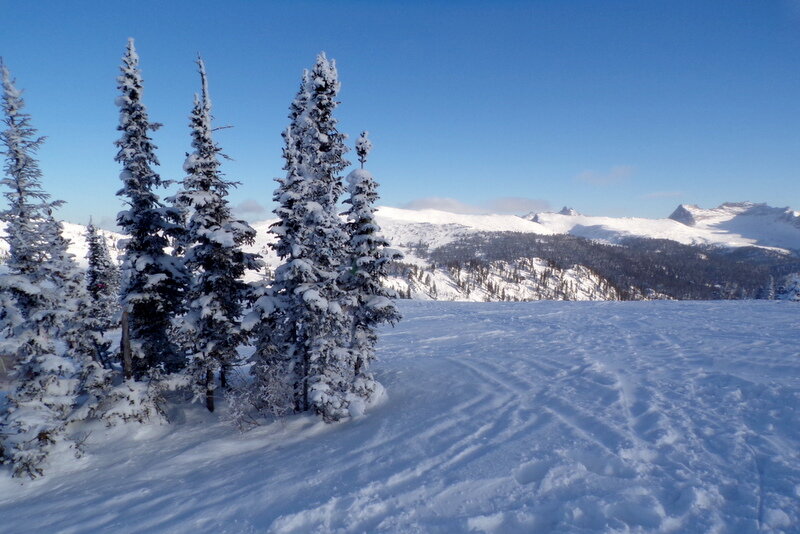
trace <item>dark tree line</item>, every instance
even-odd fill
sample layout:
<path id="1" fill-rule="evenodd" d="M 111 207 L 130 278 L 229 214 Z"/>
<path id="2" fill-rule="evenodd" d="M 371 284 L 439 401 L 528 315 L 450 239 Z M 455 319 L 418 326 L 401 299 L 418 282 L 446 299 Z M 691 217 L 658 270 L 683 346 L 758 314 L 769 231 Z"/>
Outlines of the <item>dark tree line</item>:
<path id="1" fill-rule="evenodd" d="M 717 247 L 681 244 L 670 240 L 638 238 L 628 238 L 618 245 L 603 244 L 579 237 L 567 235 L 546 236 L 512 232 L 491 232 L 470 235 L 426 253 L 428 260 L 451 269 L 462 269 L 479 272 L 483 265 L 498 261 L 513 262 L 522 258 L 538 258 L 548 261 L 554 267 L 565 270 L 579 264 L 586 267 L 608 281 L 625 301 L 647 297 L 662 297 L 689 300 L 768 298 L 771 286 L 786 274 L 800 270 L 800 259 L 762 248 L 748 247 L 731 250 Z"/>

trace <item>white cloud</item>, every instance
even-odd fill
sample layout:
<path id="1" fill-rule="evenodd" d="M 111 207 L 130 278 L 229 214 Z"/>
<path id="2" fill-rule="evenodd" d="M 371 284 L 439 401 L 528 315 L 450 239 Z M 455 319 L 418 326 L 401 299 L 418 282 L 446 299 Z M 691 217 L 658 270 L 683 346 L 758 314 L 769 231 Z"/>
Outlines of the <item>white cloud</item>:
<path id="1" fill-rule="evenodd" d="M 431 209 L 455 213 L 471 214 L 500 213 L 526 214 L 532 212 L 548 211 L 551 207 L 550 203 L 545 200 L 520 197 L 498 197 L 490 199 L 478 205 L 468 204 L 456 199 L 448 197 L 422 197 L 399 206 L 406 209 L 416 210 Z"/>
<path id="2" fill-rule="evenodd" d="M 267 212 L 266 208 L 254 199 L 246 199 L 234 207 L 234 211 L 238 214 L 245 215 L 249 214 L 256 215 L 263 214 Z"/>
<path id="3" fill-rule="evenodd" d="M 115 232 L 120 232 L 121 228 L 117 225 L 116 221 L 116 217 L 110 216 L 103 216 L 98 220 L 93 222 L 94 225 L 99 228 Z"/>
<path id="4" fill-rule="evenodd" d="M 453 198 L 443 197 L 423 197 L 411 201 L 405 204 L 401 205 L 402 208 L 414 210 L 432 209 L 454 213 L 486 213 L 480 207 L 467 204 Z"/>
<path id="5" fill-rule="evenodd" d="M 540 212 L 552 210 L 550 203 L 546 200 L 521 197 L 498 197 L 487 202 L 487 205 L 493 213 L 505 213 L 526 214 L 532 212 Z"/>
<path id="6" fill-rule="evenodd" d="M 616 165 L 606 172 L 602 172 L 591 170 L 586 170 L 580 173 L 576 177 L 577 180 L 596 186 L 609 186 L 618 184 L 627 181 L 633 175 L 634 167 L 627 165 Z"/>

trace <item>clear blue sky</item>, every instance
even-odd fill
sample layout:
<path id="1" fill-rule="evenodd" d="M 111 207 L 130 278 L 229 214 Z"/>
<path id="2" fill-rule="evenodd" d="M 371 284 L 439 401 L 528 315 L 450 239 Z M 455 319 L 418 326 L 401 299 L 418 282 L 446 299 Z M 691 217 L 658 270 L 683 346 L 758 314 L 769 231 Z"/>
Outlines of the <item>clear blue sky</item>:
<path id="1" fill-rule="evenodd" d="M 198 51 L 206 60 L 217 126 L 235 126 L 217 133 L 218 141 L 233 159 L 223 167 L 229 177 L 243 183 L 230 200 L 261 204 L 267 211 L 247 214 L 252 219 L 271 217 L 273 178 L 281 174 L 281 132 L 302 71 L 322 49 L 337 60 L 342 84 L 339 124 L 354 140 L 361 128 L 370 130 L 375 148 L 368 166 L 380 181 L 383 205 L 454 206 L 464 209 L 521 211 L 545 203 L 557 209 L 565 204 L 592 215 L 664 217 L 681 201 L 711 207 L 725 201 L 752 200 L 800 209 L 800 0 L 727 1 L 675 1 L 381 2 L 37 1 L 1 0 L 0 52 L 26 96 L 27 108 L 41 134 L 49 137 L 40 154 L 46 189 L 68 203 L 60 213 L 67 220 L 84 223 L 90 215 L 108 224 L 120 208 L 118 166 L 114 161 L 117 120 L 115 77 L 127 37 L 136 38 L 145 84 L 144 98 L 152 119 L 166 125 L 155 134 L 163 177 L 178 179 L 189 143 L 187 118 L 198 82 L 193 61 Z"/>

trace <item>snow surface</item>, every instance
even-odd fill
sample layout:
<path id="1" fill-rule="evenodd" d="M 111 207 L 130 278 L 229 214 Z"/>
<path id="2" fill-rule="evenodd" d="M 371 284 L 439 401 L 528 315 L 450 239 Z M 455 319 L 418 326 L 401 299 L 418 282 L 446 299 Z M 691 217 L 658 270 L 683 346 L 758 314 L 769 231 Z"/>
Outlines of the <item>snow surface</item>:
<path id="1" fill-rule="evenodd" d="M 400 301 L 405 318 L 396 328 L 382 331 L 376 373 L 389 395 L 364 417 L 328 426 L 309 416 L 296 416 L 240 434 L 198 405 L 172 411 L 172 425 L 95 427 L 86 442 L 87 456 L 58 462 L 42 480 L 19 482 L 0 472 L 0 532 L 168 532 L 173 533 L 442 532 L 797 532 L 800 521 L 800 358 L 796 302 L 548 302 L 484 304 Z"/>

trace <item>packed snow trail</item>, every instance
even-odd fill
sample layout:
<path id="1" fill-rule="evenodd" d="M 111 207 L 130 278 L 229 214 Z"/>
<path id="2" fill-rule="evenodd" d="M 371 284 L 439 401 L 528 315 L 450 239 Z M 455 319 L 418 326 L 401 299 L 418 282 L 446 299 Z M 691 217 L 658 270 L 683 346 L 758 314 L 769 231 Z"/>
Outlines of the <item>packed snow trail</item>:
<path id="1" fill-rule="evenodd" d="M 405 318 L 396 328 L 383 330 L 376 369 L 390 396 L 363 418 L 328 426 L 308 416 L 294 417 L 241 434 L 197 406 L 175 411 L 173 424 L 92 429 L 85 458 L 55 464 L 44 479 L 21 483 L 0 473 L 0 532 L 279 532 L 493 532 L 800 532 L 800 307 L 786 302 L 543 302 L 494 304 L 401 302 Z"/>

